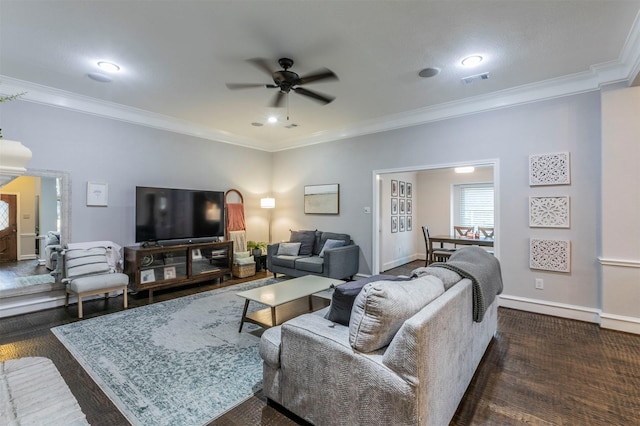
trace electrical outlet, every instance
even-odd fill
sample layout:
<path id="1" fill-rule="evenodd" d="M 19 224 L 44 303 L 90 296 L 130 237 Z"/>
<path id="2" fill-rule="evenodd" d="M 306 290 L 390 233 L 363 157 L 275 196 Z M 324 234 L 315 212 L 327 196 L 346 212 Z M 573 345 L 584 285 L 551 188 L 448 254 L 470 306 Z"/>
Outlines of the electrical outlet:
<path id="1" fill-rule="evenodd" d="M 536 278 L 535 281 L 535 288 L 538 289 L 544 289 L 544 284 L 543 279 L 539 278 Z"/>

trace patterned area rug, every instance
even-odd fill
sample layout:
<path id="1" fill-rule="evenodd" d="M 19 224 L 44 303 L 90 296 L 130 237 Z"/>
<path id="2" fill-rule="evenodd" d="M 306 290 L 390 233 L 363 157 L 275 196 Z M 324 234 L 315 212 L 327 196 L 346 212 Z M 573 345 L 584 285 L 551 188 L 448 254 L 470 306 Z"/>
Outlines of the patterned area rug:
<path id="1" fill-rule="evenodd" d="M 282 279 L 267 278 L 77 322 L 51 329 L 51 330 L 133 425 L 201 425 L 209 422 L 248 398 L 262 388 L 262 362 L 258 353 L 259 327 L 245 323 L 242 334 L 238 332 L 244 301 L 236 292 L 274 283 Z M 265 307 L 251 302 L 250 311 Z"/>

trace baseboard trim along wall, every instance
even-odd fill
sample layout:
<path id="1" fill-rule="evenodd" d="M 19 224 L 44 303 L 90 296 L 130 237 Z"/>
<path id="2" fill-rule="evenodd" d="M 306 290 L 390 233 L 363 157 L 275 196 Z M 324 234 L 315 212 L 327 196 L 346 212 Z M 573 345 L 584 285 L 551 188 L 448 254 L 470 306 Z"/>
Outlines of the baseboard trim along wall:
<path id="1" fill-rule="evenodd" d="M 33 294 L 2 299 L 2 304 L 0 304 L 0 318 L 8 317 L 18 315 L 64 306 L 65 302 L 65 290 L 57 290 L 49 292 Z M 99 298 L 104 298 L 103 294 L 91 296 L 83 298 L 83 302 Z M 69 301 L 70 305 L 77 304 L 77 297 L 71 294 Z M 120 295 L 121 291 L 109 293 L 109 297 L 114 297 Z M 73 309 L 77 309 L 75 306 Z"/>
<path id="2" fill-rule="evenodd" d="M 536 313 L 600 324 L 600 310 L 596 309 L 573 305 L 551 302 L 540 300 L 501 294 L 499 297 L 499 306 L 509 308 L 521 310 Z"/>
<path id="3" fill-rule="evenodd" d="M 640 318 L 629 317 L 612 314 L 602 313 L 601 316 L 601 327 L 604 328 L 619 331 L 637 334 L 640 334 Z"/>

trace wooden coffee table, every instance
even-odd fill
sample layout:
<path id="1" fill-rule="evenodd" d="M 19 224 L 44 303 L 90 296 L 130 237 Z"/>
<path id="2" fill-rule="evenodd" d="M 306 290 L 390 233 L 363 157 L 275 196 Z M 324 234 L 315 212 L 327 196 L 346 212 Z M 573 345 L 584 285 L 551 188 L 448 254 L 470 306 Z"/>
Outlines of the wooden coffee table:
<path id="1" fill-rule="evenodd" d="M 239 332 L 241 332 L 244 322 L 250 322 L 266 328 L 281 324 L 290 319 L 313 310 L 312 295 L 343 283 L 345 281 L 313 275 L 309 275 L 237 293 L 237 295 L 246 299 L 240 325 Z M 248 307 L 251 300 L 268 306 L 269 307 L 255 312 L 247 313 Z M 303 303 L 292 303 L 308 297 L 308 305 Z"/>

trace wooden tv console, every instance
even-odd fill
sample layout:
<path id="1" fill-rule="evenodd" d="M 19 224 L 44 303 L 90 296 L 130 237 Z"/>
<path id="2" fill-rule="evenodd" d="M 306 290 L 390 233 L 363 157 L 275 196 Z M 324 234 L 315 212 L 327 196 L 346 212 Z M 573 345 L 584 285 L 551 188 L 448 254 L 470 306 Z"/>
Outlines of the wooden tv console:
<path id="1" fill-rule="evenodd" d="M 149 247 L 136 246 L 124 247 L 124 254 L 125 261 L 124 270 L 130 277 L 130 289 L 135 292 L 149 290 L 149 302 L 152 303 L 154 290 L 219 279 L 224 279 L 224 275 L 232 273 L 233 243 L 228 241 L 226 242 L 213 242 Z"/>

